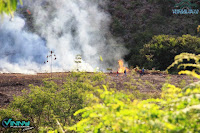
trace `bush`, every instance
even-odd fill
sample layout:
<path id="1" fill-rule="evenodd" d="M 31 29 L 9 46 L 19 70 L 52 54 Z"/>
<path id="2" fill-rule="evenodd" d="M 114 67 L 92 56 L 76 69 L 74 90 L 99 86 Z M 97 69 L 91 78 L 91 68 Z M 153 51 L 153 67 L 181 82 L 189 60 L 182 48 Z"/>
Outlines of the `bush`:
<path id="1" fill-rule="evenodd" d="M 99 103 L 86 107 L 76 112 L 75 115 L 82 114 L 82 120 L 73 126 L 68 129 L 78 132 L 93 132 L 97 133 L 104 132 L 160 132 L 200 132 L 199 121 L 200 123 L 200 91 L 199 82 L 198 82 L 190 88 L 181 89 L 169 84 L 165 84 L 162 89 L 162 98 L 158 99 L 137 100 L 131 101 L 128 96 L 123 93 L 116 93 L 113 91 L 108 91 L 105 85 L 104 87 L 105 91 L 98 90 L 101 92 Z M 200 59 L 199 55 L 186 54 L 185 53 L 177 56 L 175 62 L 171 66 L 186 59 L 194 59 L 196 62 L 196 64 L 180 64 L 186 66 L 192 66 L 196 68 L 196 71 L 200 71 L 199 64 Z M 180 74 L 188 74 L 200 79 L 200 76 L 195 73 L 195 71 L 181 71 Z"/>
<path id="2" fill-rule="evenodd" d="M 58 123 L 62 126 L 66 126 L 66 125 L 70 126 L 76 123 L 80 120 L 81 116 L 74 116 L 73 114 L 78 110 L 93 102 L 88 100 L 88 97 L 86 97 L 86 94 L 95 94 L 95 89 L 99 89 L 99 87 L 93 87 L 97 84 L 104 82 L 105 75 L 102 73 L 96 73 L 92 75 L 83 72 L 75 73 L 75 72 L 70 74 L 66 79 L 66 81 L 62 86 L 58 86 L 57 84 L 52 81 L 45 80 L 43 86 L 36 86 L 30 85 L 30 90 L 23 90 L 21 96 L 14 97 L 12 103 L 5 109 L 0 109 L 0 119 L 8 118 L 12 118 L 18 120 L 30 120 L 31 125 L 35 129 L 30 131 L 41 132 L 46 132 L 52 130 L 58 129 Z M 4 132 L 13 132 L 18 131 L 18 129 L 8 128 Z"/>
<path id="3" fill-rule="evenodd" d="M 162 99 L 150 99 L 141 101 L 139 100 L 130 101 L 125 94 L 117 94 L 113 92 L 107 91 L 107 89 L 102 93 L 100 98 L 103 102 L 87 107 L 76 112 L 75 115 L 82 114 L 83 119 L 75 125 L 70 128 L 68 128 L 77 132 L 139 132 L 200 132 L 199 121 L 200 107 L 200 101 L 198 93 L 200 93 L 200 87 L 193 90 L 188 89 L 186 92 L 182 92 L 180 88 L 176 88 L 176 87 L 172 85 L 166 84 L 163 88 Z"/>
<path id="4" fill-rule="evenodd" d="M 63 86 L 59 86 L 53 82 L 45 81 L 43 86 L 30 86 L 30 91 L 24 91 L 22 95 L 23 96 L 15 97 L 9 108 L 0 110 L 0 118 L 10 117 L 10 118 L 30 120 L 35 128 L 36 132 L 62 132 L 60 133 L 69 132 L 96 132 L 100 133 L 109 132 L 200 132 L 199 122 L 200 120 L 199 113 L 200 115 L 200 90 L 199 85 L 182 89 L 169 84 L 165 84 L 162 89 L 161 97 L 147 96 L 144 101 L 144 95 L 134 88 L 131 83 L 151 86 L 152 84 L 146 81 L 144 84 L 141 79 L 136 81 L 130 77 L 130 82 L 124 83 L 125 90 L 117 90 L 114 88 L 109 88 L 109 82 L 103 73 L 96 73 L 92 74 L 82 73 L 73 73 L 68 76 L 66 81 Z M 183 58 L 191 58 L 199 60 L 199 56 L 194 56 L 187 55 L 183 56 L 177 56 L 178 62 L 183 61 Z M 183 71 L 179 74 L 185 74 L 183 73 L 191 74 L 200 79 L 200 77 L 194 72 Z M 17 129 L 8 129 L 7 132 L 13 132 Z M 111 86 L 115 86 L 113 82 Z M 151 89 L 155 89 L 153 85 Z M 199 68 L 197 63 L 196 67 Z M 102 86 L 101 84 L 107 84 Z"/>
<path id="5" fill-rule="evenodd" d="M 159 36 L 154 36 L 150 42 L 144 45 L 143 49 L 140 50 L 140 53 L 143 58 L 145 61 L 144 66 L 150 69 L 154 67 L 159 70 L 164 70 L 172 63 L 175 56 L 183 52 L 194 53 L 199 53 L 200 51 L 200 38 L 199 38 L 195 36 L 187 35 L 183 35 L 182 37 L 178 37 L 166 35 L 157 35 Z"/>

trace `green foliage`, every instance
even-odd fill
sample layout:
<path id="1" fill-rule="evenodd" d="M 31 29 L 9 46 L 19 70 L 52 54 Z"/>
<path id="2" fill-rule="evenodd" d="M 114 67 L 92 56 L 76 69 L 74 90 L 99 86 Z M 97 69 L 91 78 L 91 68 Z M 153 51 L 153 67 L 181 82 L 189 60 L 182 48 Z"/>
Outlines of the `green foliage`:
<path id="1" fill-rule="evenodd" d="M 154 35 L 162 35 L 160 34 L 181 36 L 185 34 L 189 34 L 193 36 L 197 36 L 197 31 L 195 30 L 199 24 L 200 15 L 174 15 L 172 11 L 175 7 L 176 2 L 177 3 L 181 1 L 169 0 L 149 0 L 145 1 L 135 0 L 109 0 L 107 5 L 109 5 L 107 9 L 110 14 L 112 18 L 111 25 L 110 29 L 113 35 L 122 38 L 124 42 L 124 46 L 131 51 L 126 55 L 125 59 L 129 64 L 129 66 L 134 66 L 138 65 L 142 68 L 146 62 L 146 60 L 143 60 L 143 55 L 138 55 L 141 48 L 151 40 Z M 173 61 L 165 65 L 165 70 L 168 65 L 172 63 Z M 193 0 L 192 3 L 197 3 L 197 0 L 195 1 Z M 151 62 L 147 62 L 152 66 Z M 198 7 L 194 9 L 199 9 Z M 188 50 L 184 52 L 189 52 Z M 200 35 L 198 32 L 198 36 Z M 173 56 L 171 59 L 173 60 Z"/>
<path id="2" fill-rule="evenodd" d="M 151 20 L 150 24 L 165 24 L 166 20 L 165 22 L 165 17 L 159 14 L 158 15 L 154 15 L 152 19 Z"/>
<path id="3" fill-rule="evenodd" d="M 66 82 L 62 86 L 55 83 L 51 81 L 44 80 L 43 86 L 36 86 L 30 85 L 30 90 L 23 90 L 22 95 L 15 97 L 13 101 L 8 108 L 0 110 L 0 119 L 7 118 L 30 120 L 31 125 L 34 127 L 34 132 L 43 132 L 56 130 L 53 132 L 62 132 L 62 127 L 69 126 L 75 124 L 82 117 L 73 115 L 77 110 L 81 109 L 87 105 L 88 105 L 95 101 L 95 99 L 89 101 L 90 97 L 86 97 L 86 94 L 96 94 L 95 89 L 101 89 L 97 85 L 105 82 L 105 75 L 102 73 L 95 73 L 92 75 L 89 73 L 80 72 L 80 73 L 73 72 L 66 77 Z M 10 129 L 6 130 L 14 132 L 15 129 Z"/>
<path id="4" fill-rule="evenodd" d="M 30 92 L 26 91 L 22 91 L 22 96 L 14 97 L 14 101 L 13 101 L 8 109 L 9 111 L 9 108 L 15 111 L 17 110 L 23 117 L 19 119 L 25 118 L 28 119 L 35 128 L 36 131 L 42 130 L 42 126 L 43 127 L 47 127 L 43 130 L 48 130 L 48 127 L 56 128 L 57 127 L 56 120 L 60 120 L 60 121 L 64 126 L 67 122 L 69 126 L 71 124 L 72 124 L 80 118 L 78 117 L 74 117 L 73 114 L 76 111 L 84 107 L 82 95 L 81 90 L 78 84 L 74 83 L 68 83 L 70 82 L 65 83 L 62 88 L 58 86 L 53 82 L 46 82 L 48 81 L 44 82 L 44 86 L 39 87 L 37 86 L 30 86 Z M 5 117 L 11 117 L 7 114 L 0 114 Z"/>
<path id="5" fill-rule="evenodd" d="M 188 88 L 183 89 L 175 87 L 174 85 L 166 84 L 163 86 L 161 96 L 163 96 L 159 99 L 135 100 L 130 100 L 128 96 L 123 93 L 122 94 L 109 91 L 104 85 L 105 92 L 101 93 L 99 98 L 101 102 L 95 104 L 91 106 L 86 107 L 76 112 L 74 115 L 82 114 L 83 119 L 68 129 L 78 132 L 92 132 L 96 133 L 107 132 L 166 132 L 200 132 L 199 121 L 200 123 L 200 87 L 198 82 L 192 89 Z M 194 59 L 198 65 L 199 61 L 199 55 L 185 54 L 178 55 L 174 63 L 180 62 L 184 59 Z M 200 76 L 195 73 L 195 71 L 190 72 L 188 71 L 181 71 L 180 74 L 190 74 L 195 77 L 200 78 Z M 199 66 L 195 68 L 199 70 Z M 182 64 L 183 66 L 186 64 Z M 194 66 L 194 64 L 191 65 Z"/>
<path id="6" fill-rule="evenodd" d="M 0 118 L 10 117 L 12 118 L 30 120 L 35 129 L 31 131 L 40 132 L 47 132 L 51 133 L 66 132 L 114 132 L 199 132 L 200 110 L 200 89 L 197 85 L 192 89 L 188 88 L 183 90 L 167 83 L 163 86 L 161 95 L 155 94 L 158 95 L 140 93 L 137 89 L 137 86 L 145 87 L 149 85 L 152 90 L 155 90 L 155 86 L 150 82 L 140 79 L 133 79 L 131 75 L 135 75 L 135 71 L 131 69 L 128 81 L 123 84 L 123 90 L 116 90 L 116 84 L 109 81 L 105 74 L 101 73 L 97 73 L 73 72 L 66 77 L 66 82 L 61 86 L 54 83 L 55 82 L 44 81 L 44 85 L 39 87 L 30 85 L 30 91 L 23 91 L 22 95 L 14 98 L 14 100 L 7 109 L 0 109 Z M 14 132 L 14 129 L 8 129 L 13 132 Z"/>
<path id="7" fill-rule="evenodd" d="M 113 26 L 113 32 L 115 32 L 115 35 L 118 36 L 119 36 L 125 33 L 124 30 L 123 24 L 122 24 L 118 18 L 113 18 L 113 23 L 112 28 Z"/>
<path id="8" fill-rule="evenodd" d="M 172 63 L 175 56 L 183 52 L 195 53 L 199 53 L 200 51 L 200 38 L 194 36 L 188 35 L 183 35 L 182 37 L 178 37 L 166 35 L 157 35 L 159 36 L 154 36 L 150 42 L 144 45 L 144 47 L 140 52 L 144 59 L 145 59 L 145 63 L 144 65 L 149 68 L 155 67 L 157 69 L 164 70 Z"/>
<path id="9" fill-rule="evenodd" d="M 200 107 L 200 102 L 198 94 L 200 93 L 200 87 L 193 90 L 188 89 L 186 92 L 182 92 L 181 89 L 167 83 L 163 88 L 162 99 L 150 99 L 141 101 L 139 100 L 130 101 L 126 95 L 109 91 L 105 90 L 100 96 L 100 101 L 104 101 L 80 110 L 75 113 L 75 115 L 82 114 L 83 119 L 79 122 L 73 126 L 68 129 L 73 130 L 80 132 L 93 132 L 97 133 L 104 132 L 199 132 L 200 130 L 199 125 Z"/>
<path id="10" fill-rule="evenodd" d="M 21 120 L 22 116 L 22 113 L 21 115 L 20 111 L 10 108 L 8 109 L 4 108 L 0 108 L 0 119 L 1 121 L 5 119 L 6 118 L 12 118 L 14 120 Z M 4 130 L 0 127 L 1 130 L 0 131 L 3 132 L 7 133 L 14 132 L 19 132 L 19 129 L 6 128 L 8 129 L 6 130 L 5 128 Z M 28 119 L 23 119 L 26 120 Z"/>
<path id="11" fill-rule="evenodd" d="M 178 68 L 188 69 L 188 67 L 191 68 L 192 66 L 193 70 L 192 72 L 187 70 L 188 71 L 182 71 L 178 73 L 181 74 L 185 74 L 192 75 L 192 76 L 200 79 L 200 76 L 199 75 L 195 73 L 195 71 L 199 73 L 200 71 L 200 55 L 197 55 L 189 53 L 181 53 L 181 54 L 176 56 L 174 59 L 175 61 L 166 69 L 168 70 L 172 68 L 173 67 L 178 65 Z M 190 63 L 191 59 L 194 63 Z M 185 63 L 186 62 L 188 63 Z"/>
<path id="12" fill-rule="evenodd" d="M 0 0 L 0 14 L 6 13 L 7 14 L 11 14 L 13 17 L 14 10 L 15 12 L 17 8 L 17 4 L 18 0 Z M 22 0 L 20 0 L 20 4 L 22 5 Z"/>
<path id="13" fill-rule="evenodd" d="M 184 74 L 191 75 L 193 77 L 200 79 L 200 75 L 196 74 L 200 72 L 200 66 L 199 68 L 200 62 L 200 56 L 199 54 L 197 55 L 189 53 L 181 53 L 181 54 L 176 56 L 174 60 L 176 60 L 166 69 L 168 70 L 172 68 L 173 67 L 178 66 L 178 68 L 183 67 L 181 68 L 186 69 L 181 71 L 180 70 L 179 74 Z M 183 90 L 185 91 L 190 88 L 190 89 L 199 88 L 200 86 L 200 82 L 198 81 L 199 82 L 192 83 L 185 87 L 184 88 Z M 185 59 L 187 61 L 193 60 L 195 62 L 193 63 L 185 63 Z M 192 67 L 193 69 L 192 71 L 188 70 L 188 67 Z M 183 82 L 184 84 L 186 83 L 184 82 Z"/>
<path id="14" fill-rule="evenodd" d="M 186 81 L 185 80 L 181 80 L 181 82 L 179 84 L 180 88 L 184 88 L 186 85 Z"/>

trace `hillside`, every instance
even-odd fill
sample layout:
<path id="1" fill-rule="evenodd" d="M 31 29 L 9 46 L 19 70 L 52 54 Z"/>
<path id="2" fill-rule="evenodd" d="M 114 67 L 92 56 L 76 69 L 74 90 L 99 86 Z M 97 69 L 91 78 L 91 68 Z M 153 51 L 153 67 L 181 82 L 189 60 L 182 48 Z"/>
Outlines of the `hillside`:
<path id="1" fill-rule="evenodd" d="M 137 66 L 135 65 L 143 66 L 143 62 L 141 62 L 139 54 L 139 50 L 143 47 L 143 45 L 151 40 L 153 36 L 162 34 L 171 35 L 181 36 L 185 34 L 189 34 L 194 36 L 198 35 L 196 29 L 200 22 L 200 15 L 176 15 L 172 13 L 172 9 L 174 9 L 174 5 L 179 1 L 159 0 L 125 0 L 127 1 L 121 0 L 109 0 L 109 4 L 108 11 L 111 15 L 112 19 L 112 22 L 110 26 L 110 29 L 113 35 L 119 37 L 123 38 L 125 46 L 130 50 L 129 54 L 124 59 L 129 62 L 129 66 Z"/>
<path id="2" fill-rule="evenodd" d="M 141 60 L 141 56 L 140 49 L 147 43 L 151 40 L 153 36 L 158 35 L 170 35 L 181 36 L 187 34 L 194 36 L 199 36 L 196 29 L 200 23 L 200 16 L 191 14 L 187 15 L 179 15 L 173 14 L 172 9 L 175 9 L 175 4 L 181 0 L 125 0 L 127 1 L 121 0 L 107 0 L 107 6 L 103 5 L 100 5 L 101 10 L 102 9 L 110 15 L 111 19 L 110 27 L 110 31 L 114 37 L 122 39 L 123 44 L 130 52 L 123 58 L 128 62 L 129 66 L 137 66 L 143 67 L 144 61 L 145 60 Z M 33 32 L 37 32 L 33 24 L 32 23 L 33 19 L 32 14 L 29 14 L 26 7 L 22 8 L 17 11 L 26 18 L 26 22 L 29 30 Z"/>

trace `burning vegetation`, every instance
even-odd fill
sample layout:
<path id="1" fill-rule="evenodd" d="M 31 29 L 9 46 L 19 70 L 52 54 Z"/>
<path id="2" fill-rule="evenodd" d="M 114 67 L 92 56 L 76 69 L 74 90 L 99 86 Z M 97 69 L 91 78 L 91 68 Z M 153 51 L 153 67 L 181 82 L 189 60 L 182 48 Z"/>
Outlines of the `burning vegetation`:
<path id="1" fill-rule="evenodd" d="M 124 67 L 124 63 L 123 60 L 119 60 L 118 62 L 119 64 L 118 72 L 120 73 L 124 73 L 125 68 L 127 73 L 129 70 L 128 68 Z"/>

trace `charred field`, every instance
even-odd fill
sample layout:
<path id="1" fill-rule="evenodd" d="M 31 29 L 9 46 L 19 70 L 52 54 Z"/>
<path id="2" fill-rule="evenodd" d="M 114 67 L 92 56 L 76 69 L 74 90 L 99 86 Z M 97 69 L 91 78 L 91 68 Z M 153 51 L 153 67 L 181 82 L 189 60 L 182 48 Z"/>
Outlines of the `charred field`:
<path id="1" fill-rule="evenodd" d="M 128 72 L 126 77 L 123 73 L 119 73 L 118 77 L 116 73 L 104 73 L 106 78 L 105 79 L 110 86 L 110 87 L 114 87 L 118 90 L 121 90 L 126 91 L 127 88 L 134 87 L 134 90 L 139 90 L 143 96 L 144 94 L 143 99 L 147 99 L 145 97 L 149 95 L 153 95 L 155 98 L 160 96 L 161 89 L 164 83 L 169 83 L 174 85 L 178 87 L 182 87 L 197 81 L 197 79 L 195 78 L 184 75 L 175 75 L 156 73 L 148 73 L 142 76 L 136 73 Z M 24 90 L 29 90 L 29 85 L 32 84 L 35 86 L 42 86 L 44 80 L 51 80 L 53 81 L 57 84 L 61 86 L 66 80 L 66 77 L 70 75 L 72 73 L 70 72 L 59 72 L 57 73 L 53 73 L 52 76 L 53 78 L 51 79 L 51 74 L 49 73 L 38 73 L 35 75 L 29 75 L 13 73 L 6 73 L 0 74 L 0 107 L 6 107 L 13 99 L 13 95 L 19 96 L 22 94 L 21 90 L 26 89 Z M 89 75 L 93 75 L 93 73 L 88 73 Z"/>

